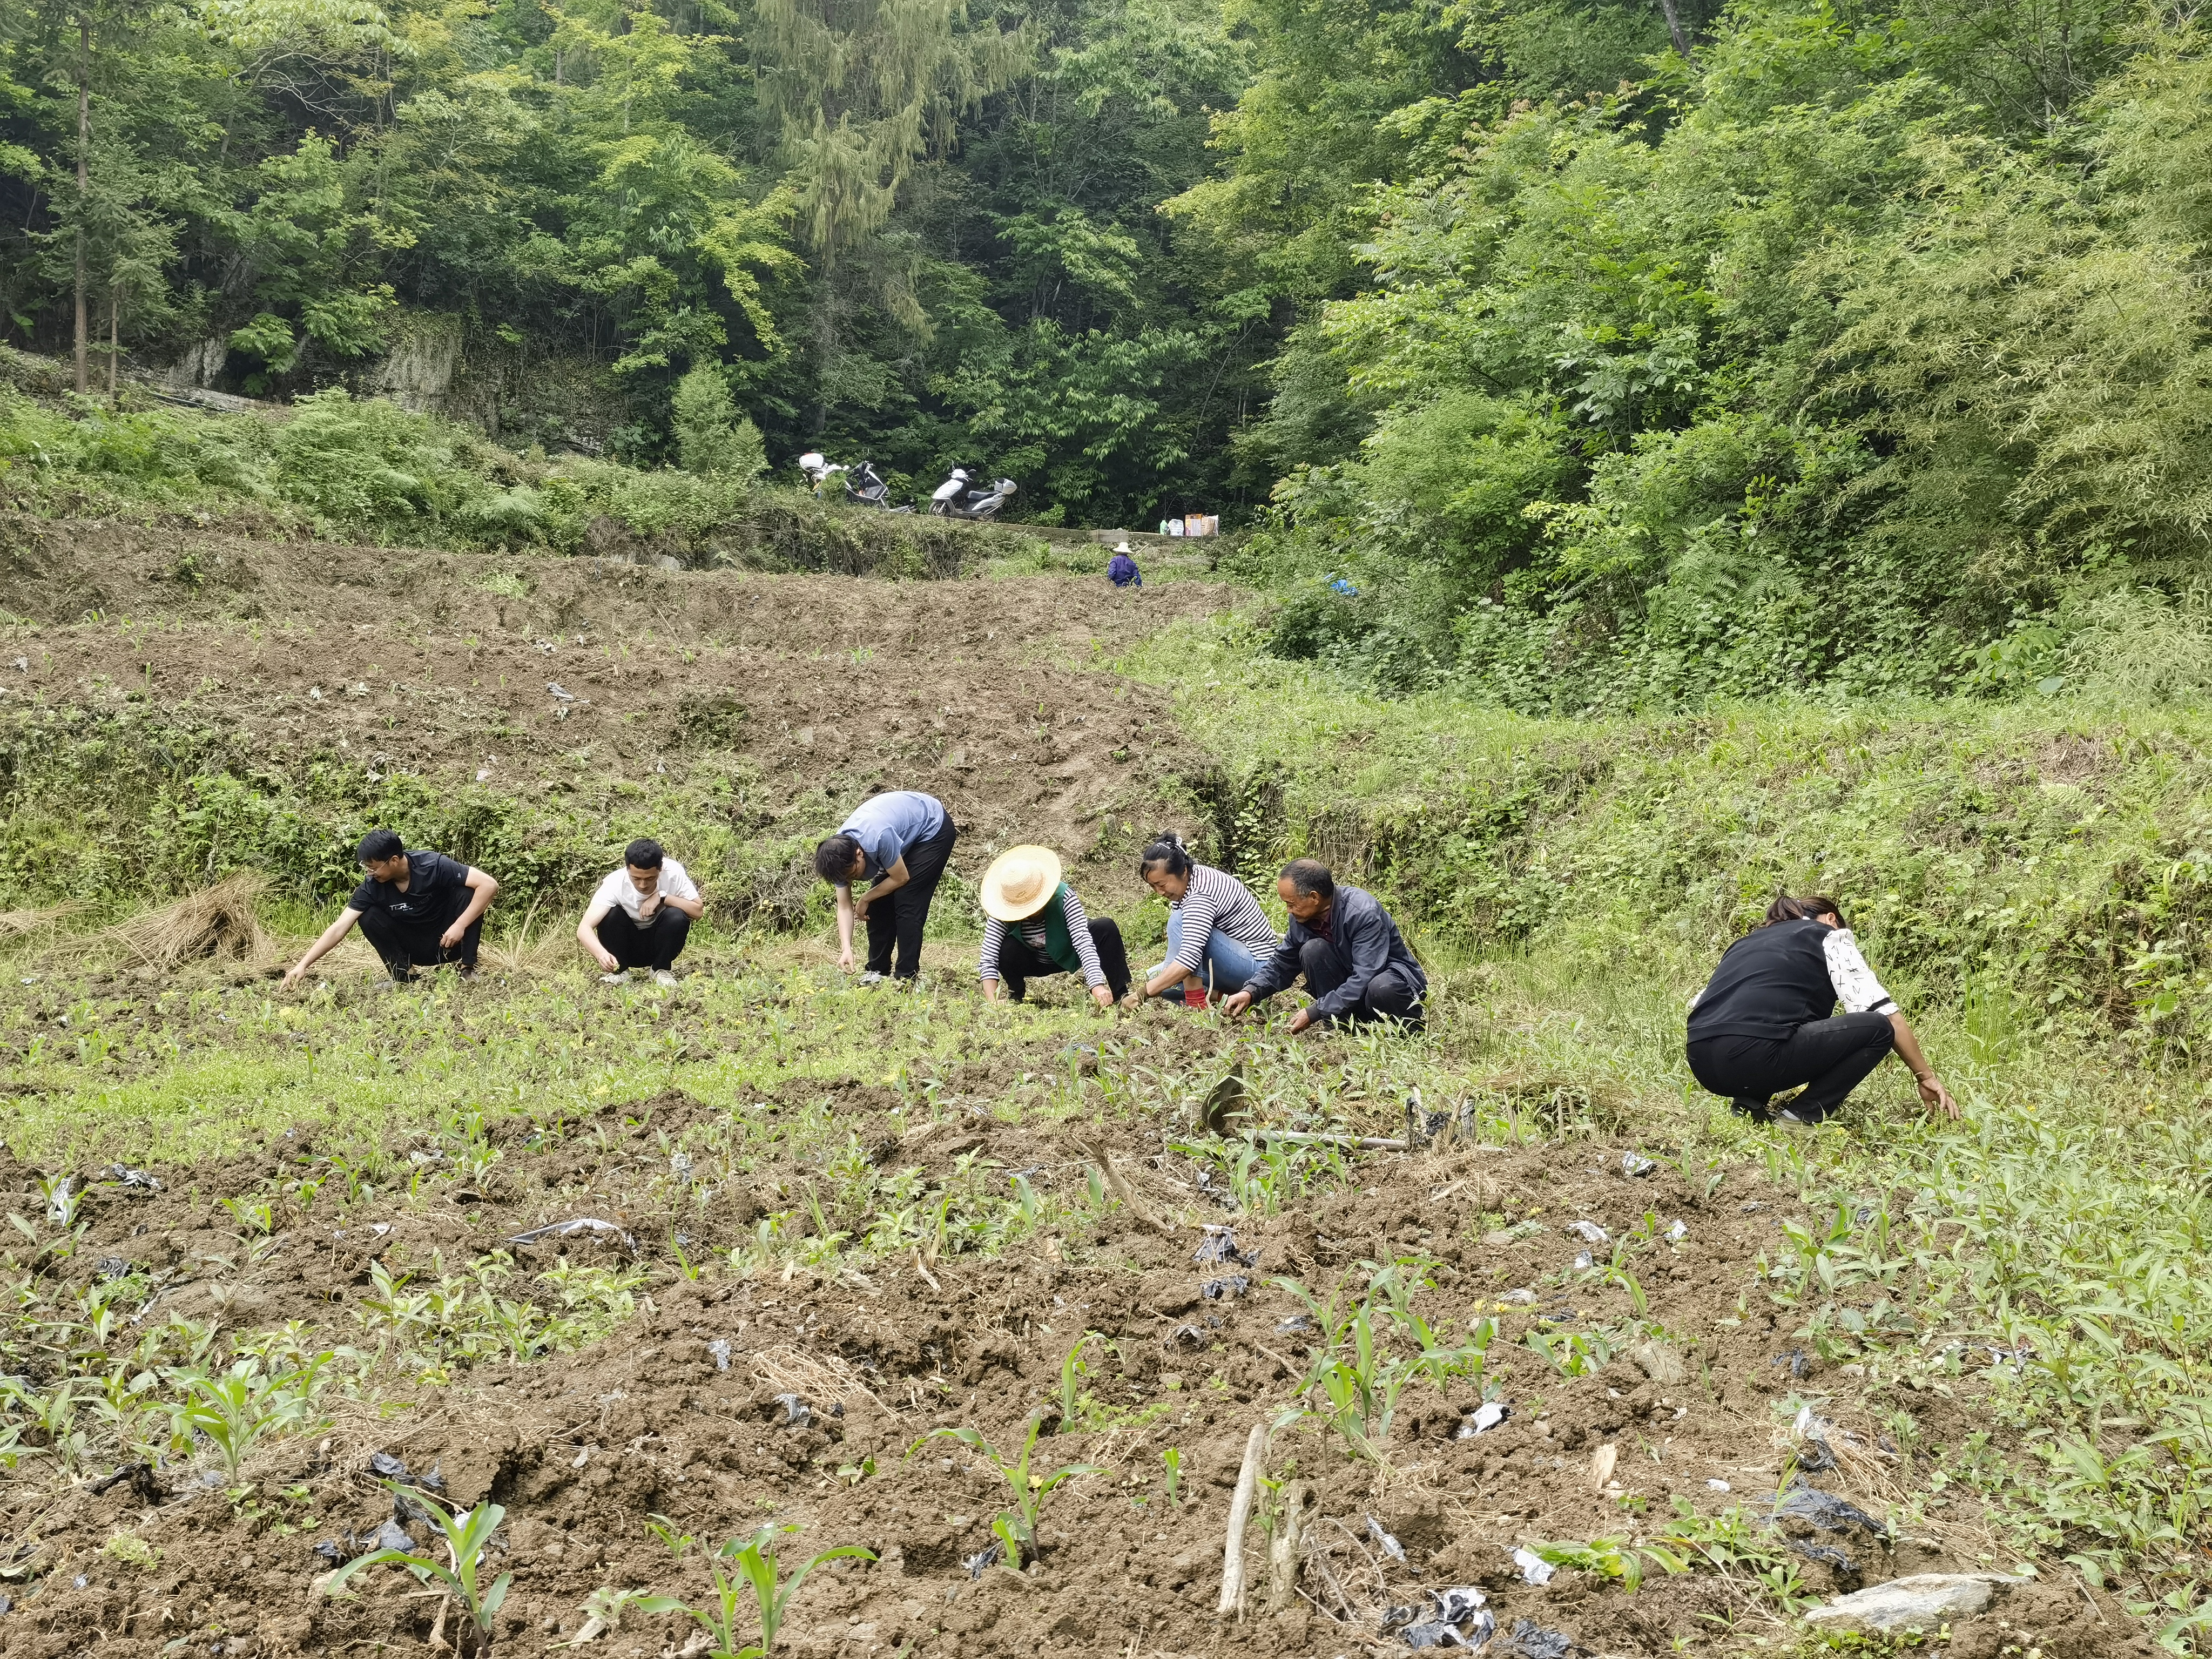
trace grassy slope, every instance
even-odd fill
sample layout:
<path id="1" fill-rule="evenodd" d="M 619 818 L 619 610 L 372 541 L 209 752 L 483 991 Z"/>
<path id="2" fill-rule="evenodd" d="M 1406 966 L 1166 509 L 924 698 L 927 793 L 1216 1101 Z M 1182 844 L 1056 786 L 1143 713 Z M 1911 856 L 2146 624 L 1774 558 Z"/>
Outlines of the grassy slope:
<path id="1" fill-rule="evenodd" d="M 1478 1075 L 1565 1078 L 1620 1098 L 1653 1138 L 1692 1158 L 1754 1157 L 1828 1203 L 1834 1236 L 1778 1240 L 1768 1292 L 1787 1300 L 1806 1344 L 1882 1365 L 1881 1352 L 1988 1374 L 1997 1410 L 2028 1430 L 2039 1456 L 2012 1464 L 1965 1451 L 1951 1475 L 2000 1499 L 2015 1548 L 2067 1555 L 2090 1574 L 2127 1581 L 2154 1626 L 2181 1644 L 2197 1629 L 2202 1505 L 2212 1492 L 2212 1431 L 2204 1415 L 2212 1321 L 2196 1275 L 2212 1213 L 2197 1034 L 2203 1010 L 2208 814 L 2204 710 L 2094 705 L 1739 708 L 1696 720 L 1595 724 L 1528 720 L 1434 699 L 1385 704 L 1254 651 L 1251 631 L 1237 622 L 1172 633 L 1134 654 L 1129 671 L 1172 685 L 1187 728 L 1224 762 L 1226 799 L 1276 825 L 1268 852 L 1351 852 L 1421 925 Z M 1680 1056 L 1681 1010 L 1724 942 L 1751 921 L 1777 885 L 1836 892 L 1967 1109 L 1955 1129 L 1921 1120 L 1900 1066 L 1878 1073 L 1844 1126 L 1797 1139 L 1735 1124 L 1690 1081 Z M 1910 1316 L 1869 1331 L 1867 1301 L 1901 1291 Z M 1899 1395 L 1898 1433 L 1910 1433 L 1910 1395 Z"/>
<path id="2" fill-rule="evenodd" d="M 1555 1099 L 1638 1126 L 1650 1149 L 1697 1165 L 1759 1162 L 1838 1217 L 1830 1233 L 1778 1234 L 1766 1280 L 1745 1285 L 1747 1313 L 1779 1298 L 1802 1345 L 1929 1388 L 1972 1370 L 2041 1455 L 2009 1463 L 1957 1446 L 1941 1482 L 1902 1505 L 1944 1504 L 1950 1483 L 1980 1489 L 2008 1519 L 1991 1548 L 2068 1558 L 2117 1583 L 2179 1644 L 2201 1591 L 2194 1549 L 2212 1455 L 2197 1382 L 2211 1334 L 2192 1281 L 2208 1219 L 2198 1080 L 2190 1063 L 2204 720 L 2196 713 L 2074 708 L 1743 710 L 1663 725 L 1534 723 L 1437 702 L 1377 703 L 1254 651 L 1234 620 L 1170 634 L 1123 665 L 1169 695 L 1222 771 L 1204 799 L 1249 869 L 1306 845 L 1344 857 L 1400 900 L 1440 969 L 1439 1018 L 1419 1046 L 1265 1050 L 1286 1088 L 1385 1100 L 1405 1082 L 1504 1104 Z M 5 1006 L 8 1079 L 21 1088 L 7 1133 L 25 1157 L 224 1147 L 305 1117 L 362 1138 L 514 1103 L 549 1114 L 673 1084 L 718 1101 L 851 1074 L 913 1089 L 966 1061 L 1007 1066 L 1001 1112 L 1073 1109 L 1060 1067 L 1071 1041 L 1101 1029 L 1077 1013 L 980 1010 L 948 950 L 945 989 L 896 1008 L 841 989 L 813 947 L 751 946 L 765 970 L 607 1012 L 577 968 L 525 988 L 369 1003 L 332 993 L 288 1007 L 256 986 L 151 997 L 87 996 L 75 975 L 11 985 Z M 1966 1125 L 1939 1130 L 1917 1119 L 1900 1070 L 1881 1073 L 1845 1126 L 1800 1139 L 1757 1133 L 1717 1113 L 1688 1083 L 1680 1060 L 1680 1007 L 1716 951 L 1778 880 L 1838 890 L 1969 1110 Z M 1126 1089 L 1170 1088 L 1131 1051 Z M 1899 1384 L 1892 1432 L 1913 1434 L 1912 1394 Z"/>

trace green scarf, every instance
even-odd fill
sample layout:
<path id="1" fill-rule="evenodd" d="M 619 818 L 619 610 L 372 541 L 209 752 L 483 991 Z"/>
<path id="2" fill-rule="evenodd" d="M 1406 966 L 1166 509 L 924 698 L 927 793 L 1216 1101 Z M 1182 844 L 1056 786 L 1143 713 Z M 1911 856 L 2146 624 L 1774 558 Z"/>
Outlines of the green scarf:
<path id="1" fill-rule="evenodd" d="M 1082 970 L 1082 961 L 1073 944 L 1063 901 L 1072 890 L 1063 881 L 1039 915 L 1045 930 L 1047 954 L 1065 971 L 1079 974 Z"/>

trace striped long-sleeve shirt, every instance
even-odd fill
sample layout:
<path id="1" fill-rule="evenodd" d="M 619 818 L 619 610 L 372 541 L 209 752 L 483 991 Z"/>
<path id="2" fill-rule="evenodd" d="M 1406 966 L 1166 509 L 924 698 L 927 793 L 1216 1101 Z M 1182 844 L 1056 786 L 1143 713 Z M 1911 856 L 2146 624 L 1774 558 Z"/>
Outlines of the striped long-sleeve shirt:
<path id="1" fill-rule="evenodd" d="M 1183 898 L 1170 907 L 1180 919 L 1180 939 L 1174 962 L 1194 973 L 1202 971 L 1206 945 L 1212 933 L 1218 928 L 1264 960 L 1279 947 L 1280 939 L 1253 895 L 1241 882 L 1218 868 L 1194 864 Z"/>
<path id="2" fill-rule="evenodd" d="M 991 982 L 1000 979 L 999 958 L 1010 927 L 1042 957 L 1047 956 L 1047 933 L 1042 910 L 1037 915 L 1013 925 L 987 916 L 979 961 L 980 978 Z M 1107 982 L 1081 902 L 1071 885 L 1066 891 L 1063 907 L 1072 943 L 1080 960 L 1085 982 L 1089 988 L 1102 986 Z"/>

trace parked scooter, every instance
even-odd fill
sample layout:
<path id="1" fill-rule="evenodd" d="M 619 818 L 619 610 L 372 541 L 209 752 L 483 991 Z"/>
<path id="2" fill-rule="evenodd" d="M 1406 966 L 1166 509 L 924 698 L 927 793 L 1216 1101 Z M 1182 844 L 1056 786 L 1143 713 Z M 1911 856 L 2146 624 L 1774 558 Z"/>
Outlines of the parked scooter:
<path id="1" fill-rule="evenodd" d="M 988 486 L 974 481 L 967 469 L 956 467 L 932 496 L 929 511 L 932 514 L 974 520 L 993 520 L 1018 489 L 1014 480 L 1001 478 Z"/>
<path id="2" fill-rule="evenodd" d="M 834 477 L 842 478 L 843 500 L 848 505 L 868 507 L 896 514 L 914 513 L 912 507 L 893 507 L 890 501 L 888 483 L 875 467 L 872 460 L 865 459 L 855 467 L 830 464 L 820 452 L 810 452 L 799 458 L 798 465 L 809 478 L 817 499 L 823 498 L 828 482 Z"/>

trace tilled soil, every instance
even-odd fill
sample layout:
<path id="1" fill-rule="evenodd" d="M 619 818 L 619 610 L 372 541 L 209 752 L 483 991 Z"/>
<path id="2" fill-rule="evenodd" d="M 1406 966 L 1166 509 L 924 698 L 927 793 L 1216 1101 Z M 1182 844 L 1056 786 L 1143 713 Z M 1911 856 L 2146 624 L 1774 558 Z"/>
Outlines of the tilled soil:
<path id="1" fill-rule="evenodd" d="M 150 717 L 212 726 L 235 739 L 242 763 L 322 764 L 375 778 L 395 771 L 529 797 L 570 787 L 581 768 L 606 781 L 747 769 L 753 800 L 854 799 L 875 788 L 921 787 L 945 799 L 963 831 L 963 868 L 1010 836 L 1043 841 L 1079 860 L 1123 817 L 1141 835 L 1175 813 L 1178 780 L 1206 766 L 1145 691 L 1088 669 L 1172 622 L 1225 609 L 1224 590 L 1191 581 L 1120 593 L 1107 584 L 1043 576 L 927 581 L 668 571 L 612 560 L 472 556 L 398 550 L 257 541 L 170 529 L 91 525 L 40 526 L 37 546 L 14 557 L 27 575 L 5 605 L 32 624 L 0 631 L 0 710 L 143 708 Z"/>
<path id="2" fill-rule="evenodd" d="M 386 1149 L 407 1181 L 347 1204 L 279 1199 L 263 1229 L 219 1203 L 337 1179 L 308 1125 L 228 1163 L 149 1168 L 158 1192 L 94 1181 L 74 1252 L 16 1253 L 62 1292 L 126 1282 L 112 1328 L 70 1339 L 126 1352 L 133 1320 L 374 1348 L 357 1314 L 393 1274 L 426 1281 L 504 1250 L 518 1295 L 567 1265 L 635 1273 L 636 1316 L 588 1345 L 410 1376 L 391 1363 L 320 1397 L 328 1425 L 264 1443 L 228 1483 L 210 1455 L 65 1476 L 50 1432 L 16 1410 L 0 1508 L 0 1656 L 450 1652 L 459 1631 L 408 1577 L 376 1568 L 337 1600 L 316 1585 L 391 1524 L 430 1541 L 409 1488 L 507 1508 L 491 1560 L 514 1584 L 495 1626 L 501 1655 L 565 1651 L 600 1589 L 706 1597 L 705 1553 L 766 1522 L 793 1525 L 787 1557 L 854 1543 L 877 1558 L 825 1565 L 798 1595 L 779 1650 L 816 1655 L 1406 1653 L 1445 1589 L 1480 1589 L 1499 1655 L 1733 1653 L 1796 1639 L 1747 1566 L 1647 1572 L 1640 1591 L 1572 1565 L 1535 1584 L 1513 1553 L 1540 1542 L 1652 1544 L 1688 1510 L 1796 1570 L 1808 1596 L 1942 1568 L 2011 1569 L 1966 1493 L 1934 1489 L 1935 1461 L 1979 1434 L 2015 1455 L 1975 1370 L 1911 1346 L 1866 1365 L 1822 1364 L 1763 1277 L 1796 1199 L 1735 1173 L 1713 1190 L 1602 1135 L 1354 1155 L 1346 1176 L 1237 1212 L 1173 1141 L 1183 1123 L 1001 1121 L 1017 1072 L 1057 1062 L 1010 1041 L 935 1097 L 943 1121 L 914 1127 L 891 1089 L 846 1078 L 712 1101 L 671 1093 L 561 1122 L 517 1114 L 484 1126 L 499 1158 L 473 1170 L 421 1144 Z M 1142 690 L 1084 668 L 1171 621 L 1221 608 L 1219 592 L 1172 583 L 1132 595 L 1060 579 L 907 583 L 665 572 L 608 562 L 477 559 L 107 526 L 41 527 L 16 548 L 0 701 L 47 718 L 87 705 L 219 726 L 252 758 L 406 771 L 528 795 L 592 766 L 614 777 L 751 768 L 765 796 L 853 798 L 872 786 L 927 787 L 953 805 L 967 866 L 1013 835 L 1099 856 L 1113 822 L 1173 816 L 1185 780 L 1206 767 Z M 879 1172 L 913 1170 L 915 1202 L 1014 1173 L 1055 1203 L 1001 1249 L 727 1261 L 767 1216 L 823 1202 L 822 1162 L 757 1151 L 711 1190 L 674 1157 L 741 1118 L 829 1108 Z M 1319 1419 L 1291 1421 L 1318 1340 L 1287 1278 L 1326 1302 L 1401 1258 L 1431 1264 L 1413 1305 L 1446 1346 L 1495 1322 L 1484 1372 L 1410 1385 L 1367 1456 Z M 2148 1655 L 2136 1625 L 2057 1566 L 1950 1631 L 1954 1656 Z M 1091 1464 L 1044 1499 L 1038 1559 L 1018 1574 L 987 1558 L 1008 1486 L 975 1449 L 931 1431 L 969 1428 L 1011 1456 L 1035 1419 L 1036 1472 Z M 1249 1551 L 1257 1582 L 1241 1615 L 1217 1615 L 1231 1494 L 1254 1426 L 1274 1425 Z M 630 1610 L 584 1653 L 696 1654 L 688 1622 Z M 1643 1318 L 1665 1338 L 1577 1376 L 1550 1364 Z M 0 1160 L 0 1211 L 41 1214 L 40 1176 L 97 1177 Z M 1302 1533 L 1280 1606 L 1270 1606 L 1267 1551 L 1300 1487 Z M 1107 1144 L 1147 1214 L 1085 1200 L 1099 1172 L 1086 1141 Z M 61 1364 L 27 1322 L 10 1338 L 24 1390 L 52 1389 Z M 1167 1038 L 1187 1063 L 1222 1052 L 1219 1030 L 1195 1020 Z M 1091 1331 L 1077 1413 L 1060 1420 L 1063 1358 Z M 582 1217 L 605 1230 L 519 1243 L 533 1229 Z M 872 1220 L 829 1203 L 820 1227 L 861 1235 Z M 1624 1279 L 1599 1272 L 1633 1234 Z M 1507 1414 L 1473 1434 L 1486 1395 Z"/>
<path id="3" fill-rule="evenodd" d="M 507 1507 L 494 1565 L 515 1576 L 496 1629 L 501 1654 L 562 1650 L 601 1586 L 702 1598 L 700 1550 L 674 1557 L 647 1521 L 715 1545 L 767 1521 L 799 1527 L 794 1553 L 858 1543 L 878 1559 L 825 1565 L 796 1598 L 783 1650 L 818 1655 L 1410 1651 L 1399 1624 L 1446 1587 L 1480 1588 L 1504 1653 L 1738 1651 L 1785 1631 L 1744 1572 L 1650 1573 L 1639 1594 L 1571 1567 L 1541 1587 L 1525 1581 L 1511 1552 L 1538 1540 L 1655 1538 L 1678 1500 L 1704 1516 L 1736 1507 L 1820 1595 L 1911 1572 L 1990 1566 L 1991 1543 L 1963 1506 L 1886 1525 L 1928 1468 L 1890 1438 L 1893 1412 L 1908 1410 L 1923 1456 L 1980 1429 L 1973 1376 L 1910 1385 L 1800 1353 L 1756 1290 L 1759 1257 L 1794 1206 L 1778 1189 L 1695 1189 L 1663 1164 L 1638 1177 L 1604 1139 L 1360 1154 L 1348 1177 L 1275 1214 L 1232 1214 L 1206 1201 L 1192 1165 L 1154 1132 L 1013 1126 L 970 1114 L 907 1130 L 886 1090 L 848 1084 L 836 1105 L 882 1166 L 916 1167 L 934 1186 L 981 1157 L 1052 1193 L 1080 1193 L 1093 1170 L 1081 1140 L 1108 1140 L 1154 1225 L 1121 1208 L 1019 1238 L 1000 1259 L 911 1252 L 853 1270 L 682 1273 L 659 1238 L 690 1225 L 695 1262 L 735 1239 L 803 1175 L 764 1163 L 703 1211 L 664 1175 L 670 1146 L 723 1113 L 767 1109 L 668 1094 L 565 1126 L 494 1126 L 505 1156 L 491 1178 L 453 1172 L 342 1215 L 280 1212 L 280 1247 L 257 1246 L 215 1200 L 296 1176 L 315 1149 L 296 1132 L 232 1164 L 161 1171 L 159 1194 L 100 1188 L 85 1242 L 58 1273 L 145 1272 L 163 1310 L 262 1328 L 291 1317 L 343 1341 L 374 1264 L 477 1255 L 546 1222 L 612 1214 L 631 1238 L 507 1246 L 526 1271 L 570 1255 L 647 1270 L 641 1314 L 606 1341 L 532 1364 L 478 1363 L 441 1386 L 384 1380 L 381 1401 L 338 1401 L 333 1427 L 255 1452 L 235 1488 L 183 1464 L 71 1486 L 31 1454 L 4 1507 L 21 1604 L 0 1617 L 0 1653 L 277 1654 L 423 1650 L 438 1606 L 397 1571 L 372 1570 L 348 1601 L 315 1595 L 317 1579 L 395 1520 L 426 1545 L 428 1531 L 371 1472 L 380 1454 L 451 1502 Z M 1275 1430 L 1265 1465 L 1282 1495 L 1306 1483 L 1304 1543 L 1287 1606 L 1266 1606 L 1267 1532 L 1251 1529 L 1258 1583 L 1241 1618 L 1217 1616 L 1226 1516 L 1249 1433 L 1293 1404 L 1314 1347 L 1287 1277 L 1319 1294 L 1408 1256 L 1434 1263 L 1415 1306 L 1445 1341 L 1493 1319 L 1486 1392 L 1510 1410 L 1498 1426 L 1469 1435 L 1481 1382 L 1408 1388 L 1377 1459 L 1313 1420 Z M 2050 1656 L 2150 1653 L 2109 1600 L 2031 1583 L 1953 1631 L 1952 1652 L 1994 1657 L 2024 1632 Z M 1554 1372 L 1522 1340 L 1626 1324 L 1630 1291 L 1574 1271 L 1577 1221 L 1644 1236 L 1632 1264 L 1650 1312 L 1678 1341 L 1579 1378 Z M 1046 1499 L 1037 1563 L 1019 1575 L 983 1559 L 1008 1489 L 975 1451 L 931 1431 L 971 1426 L 1009 1456 L 1041 1416 L 1034 1472 L 1093 1464 Z M 587 1650 L 624 1655 L 688 1652 L 689 1623 L 632 1613 Z M 1060 1422 L 1060 1360 L 1085 1331 L 1099 1333 L 1076 1421 Z M 1845 1498 L 1861 1518 L 1773 1521 L 1778 1488 Z M 17 1211 L 39 1202 L 31 1170 L 0 1167 Z M 1212 1222 L 1255 1261 L 1203 1261 Z M 137 1565 L 102 1550 L 119 1533 L 154 1552 Z M 1815 1440 L 1792 1431 L 1801 1403 L 1827 1421 Z"/>

